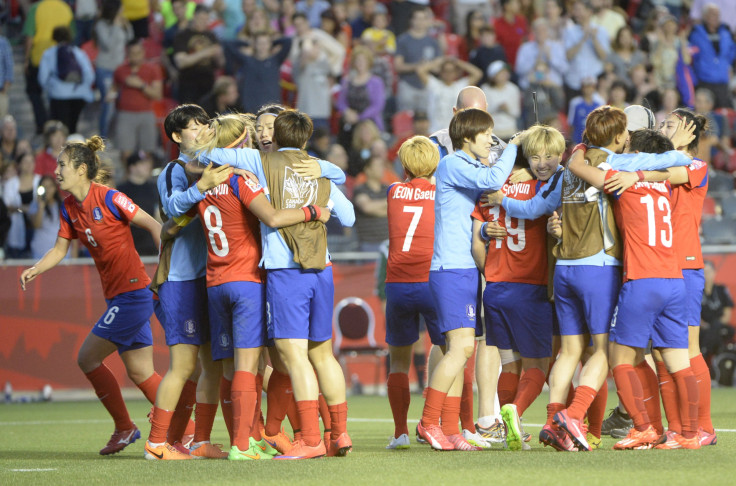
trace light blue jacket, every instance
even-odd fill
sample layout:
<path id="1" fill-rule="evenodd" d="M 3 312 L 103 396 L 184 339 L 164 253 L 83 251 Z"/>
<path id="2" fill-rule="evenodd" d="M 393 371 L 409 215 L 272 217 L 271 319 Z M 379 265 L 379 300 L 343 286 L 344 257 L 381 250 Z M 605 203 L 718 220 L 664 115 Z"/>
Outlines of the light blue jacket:
<path id="1" fill-rule="evenodd" d="M 72 99 L 82 99 L 88 102 L 94 101 L 94 96 L 92 85 L 95 79 L 95 72 L 89 59 L 85 53 L 79 48 L 75 46 L 72 47 L 74 55 L 82 71 L 82 79 L 80 83 L 71 83 L 63 81 L 57 77 L 57 54 L 58 46 L 53 46 L 44 51 L 39 66 L 38 77 L 38 81 L 48 96 L 52 99 L 67 100 Z"/>

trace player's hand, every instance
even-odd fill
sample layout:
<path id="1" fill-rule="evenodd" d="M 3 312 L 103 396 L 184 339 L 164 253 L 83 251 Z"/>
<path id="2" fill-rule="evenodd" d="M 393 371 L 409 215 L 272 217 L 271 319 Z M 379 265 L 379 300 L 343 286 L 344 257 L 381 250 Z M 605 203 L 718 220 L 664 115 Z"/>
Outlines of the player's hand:
<path id="1" fill-rule="evenodd" d="M 503 192 L 499 190 L 495 191 L 486 191 L 481 197 L 481 207 L 489 207 L 496 206 L 500 205 L 503 200 L 504 196 Z"/>
<path id="2" fill-rule="evenodd" d="M 35 279 L 41 273 L 34 266 L 24 270 L 21 274 L 20 279 L 20 283 L 22 290 L 26 291 L 26 284 L 31 281 Z"/>
<path id="3" fill-rule="evenodd" d="M 325 207 L 319 207 L 320 211 L 320 216 L 317 220 L 323 223 L 327 223 L 329 220 L 331 216 L 331 212 L 329 208 Z"/>
<path id="4" fill-rule="evenodd" d="M 502 226 L 496 221 L 489 221 L 485 226 L 486 236 L 496 239 L 502 239 L 506 237 L 507 233 L 506 228 Z"/>
<path id="5" fill-rule="evenodd" d="M 210 164 L 205 167 L 199 180 L 197 183 L 197 187 L 201 194 L 227 181 L 231 176 L 233 171 L 229 165 L 223 165 L 215 168 L 213 164 Z"/>
<path id="6" fill-rule="evenodd" d="M 260 184 L 260 183 L 256 175 L 249 171 L 242 169 L 238 168 L 234 168 L 232 169 L 233 173 L 246 179 L 248 179 L 256 183 Z"/>
<path id="7" fill-rule="evenodd" d="M 294 172 L 298 175 L 302 177 L 306 180 L 313 180 L 321 177 L 321 168 L 317 160 L 313 159 L 308 159 L 306 160 L 302 160 L 294 163 L 293 168 Z"/>
<path id="8" fill-rule="evenodd" d="M 618 195 L 634 185 L 639 181 L 639 177 L 636 172 L 626 172 L 622 171 L 616 173 L 607 180 L 604 185 L 605 192 Z"/>
<path id="9" fill-rule="evenodd" d="M 685 119 L 683 118 L 678 121 L 676 130 L 671 139 L 673 144 L 676 149 L 686 148 L 695 138 L 694 132 L 696 127 L 694 122 L 687 123 Z"/>
<path id="10" fill-rule="evenodd" d="M 558 239 L 562 239 L 562 228 L 561 219 L 556 211 L 549 217 L 547 223 L 547 232 L 551 235 Z"/>
<path id="11" fill-rule="evenodd" d="M 530 169 L 525 168 L 513 171 L 512 172 L 509 181 L 512 185 L 513 184 L 529 181 L 535 179 Z"/>
<path id="12" fill-rule="evenodd" d="M 520 146 L 525 136 L 526 131 L 520 131 L 513 135 L 513 137 L 509 140 L 509 144 Z"/>

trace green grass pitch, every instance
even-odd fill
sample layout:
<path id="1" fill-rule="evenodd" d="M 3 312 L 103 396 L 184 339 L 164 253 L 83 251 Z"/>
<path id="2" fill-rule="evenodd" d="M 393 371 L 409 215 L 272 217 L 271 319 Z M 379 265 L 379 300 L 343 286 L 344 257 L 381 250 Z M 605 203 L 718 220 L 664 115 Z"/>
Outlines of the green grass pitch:
<path id="1" fill-rule="evenodd" d="M 306 461 L 235 462 L 207 460 L 180 462 L 156 462 L 143 460 L 143 445 L 150 428 L 145 417 L 151 406 L 142 400 L 129 402 L 131 415 L 141 429 L 143 437 L 118 455 L 104 457 L 97 455 L 112 433 L 112 421 L 98 402 L 41 403 L 0 405 L 0 485 L 174 484 L 205 485 L 246 484 L 350 485 L 357 484 L 404 485 L 515 484 L 542 485 L 549 484 L 594 485 L 598 484 L 637 485 L 736 485 L 736 388 L 713 389 L 712 413 L 718 434 L 718 445 L 695 451 L 612 451 L 614 439 L 604 438 L 602 449 L 588 453 L 560 453 L 539 444 L 536 438 L 544 418 L 545 392 L 525 414 L 526 429 L 533 434 L 531 451 L 436 452 L 425 446 L 415 444 L 413 430 L 411 450 L 390 452 L 384 449 L 393 427 L 387 398 L 370 396 L 350 397 L 349 402 L 349 429 L 355 449 L 347 458 L 328 458 Z M 222 420 L 218 417 L 213 434 L 213 442 L 225 443 L 227 435 Z M 414 394 L 409 417 L 419 418 L 423 399 Z M 616 396 L 611 390 L 608 406 L 613 407 Z"/>

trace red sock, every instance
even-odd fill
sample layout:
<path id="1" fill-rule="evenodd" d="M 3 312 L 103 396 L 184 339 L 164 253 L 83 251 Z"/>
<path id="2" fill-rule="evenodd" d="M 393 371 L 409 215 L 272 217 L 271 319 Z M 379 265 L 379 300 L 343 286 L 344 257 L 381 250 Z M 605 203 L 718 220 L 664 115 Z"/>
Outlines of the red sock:
<path id="1" fill-rule="evenodd" d="M 566 408 L 565 404 L 559 403 L 549 403 L 546 408 L 547 412 L 547 419 L 545 424 L 552 427 L 556 427 L 553 420 L 555 414 L 565 409 Z"/>
<path id="2" fill-rule="evenodd" d="M 307 446 L 317 446 L 321 439 L 319 427 L 319 409 L 318 400 L 306 400 L 304 401 L 297 401 L 296 406 L 299 414 L 301 426 L 301 438 Z"/>
<path id="3" fill-rule="evenodd" d="M 632 419 L 637 430 L 642 431 L 646 430 L 650 425 L 649 420 L 643 400 L 643 392 L 642 387 L 636 372 L 633 366 L 628 364 L 617 365 L 613 370 L 613 374 L 617 389 L 617 393 L 622 404 Z"/>
<path id="4" fill-rule="evenodd" d="M 162 378 L 158 373 L 154 372 L 151 376 L 142 382 L 136 385 L 142 392 L 146 398 L 151 404 L 155 404 L 156 396 L 157 391 Z"/>
<path id="5" fill-rule="evenodd" d="M 441 414 L 447 393 L 441 392 L 430 387 L 427 387 L 427 394 L 421 420 L 424 426 L 439 425 L 440 416 Z"/>
<path id="6" fill-rule="evenodd" d="M 337 405 L 332 405 L 328 407 L 331 421 L 331 440 L 337 440 L 341 434 L 346 432 L 347 416 L 348 409 L 346 401 Z"/>
<path id="7" fill-rule="evenodd" d="M 404 373 L 389 373 L 387 383 L 387 394 L 395 425 L 394 437 L 398 438 L 400 435 L 409 433 L 407 423 L 408 411 L 410 403 L 410 391 L 408 374 Z"/>
<path id="8" fill-rule="evenodd" d="M 567 408 L 568 415 L 572 418 L 582 421 L 588 409 L 594 400 L 597 394 L 596 390 L 590 387 L 581 385 L 576 388 L 575 397 L 571 406 Z"/>
<path id="9" fill-rule="evenodd" d="M 231 393 L 232 381 L 223 376 L 220 381 L 220 403 L 224 421 L 230 438 L 230 443 L 233 444 L 233 409 L 231 397 Z"/>
<path id="10" fill-rule="evenodd" d="M 256 401 L 250 428 L 250 437 L 257 441 L 262 440 L 261 429 L 262 412 L 261 411 L 262 397 L 263 381 L 263 377 L 261 374 L 257 374 L 255 378 L 256 394 Z"/>
<path id="11" fill-rule="evenodd" d="M 461 397 L 446 396 L 441 413 L 441 425 L 443 433 L 447 436 L 456 435 L 460 433 L 458 426 L 461 404 Z"/>
<path id="12" fill-rule="evenodd" d="M 218 406 L 218 403 L 212 404 L 197 402 L 195 410 L 195 421 L 194 442 L 198 442 L 209 441 Z"/>
<path id="13" fill-rule="evenodd" d="M 196 401 L 196 391 L 197 383 L 191 380 L 187 380 L 184 385 L 169 426 L 168 435 L 168 441 L 173 444 L 182 440 L 183 435 L 187 433 L 194 404 Z M 194 434 L 196 427 L 189 432 Z"/>
<path id="14" fill-rule="evenodd" d="M 595 398 L 589 407 L 587 413 L 589 424 L 589 431 L 596 437 L 600 439 L 601 437 L 601 433 L 602 423 L 604 419 L 607 404 L 608 394 L 608 386 L 606 381 L 605 381 L 598 391 Z"/>
<path id="15" fill-rule="evenodd" d="M 234 433 L 233 444 L 243 451 L 249 449 L 249 442 L 250 430 L 257 401 L 256 392 L 256 379 L 254 374 L 243 371 L 235 371 L 232 383 L 231 394 L 233 417 L 233 431 Z"/>
<path id="16" fill-rule="evenodd" d="M 659 392 L 658 379 L 656 374 L 645 359 L 634 368 L 643 388 L 643 399 L 651 425 L 654 427 L 658 434 L 662 434 L 664 430 L 661 417 L 661 409 L 659 397 Z"/>
<path id="17" fill-rule="evenodd" d="M 682 427 L 681 431 L 683 436 L 688 439 L 695 437 L 698 431 L 698 387 L 697 380 L 690 367 L 671 374 L 677 387 L 680 415 Z"/>
<path id="18" fill-rule="evenodd" d="M 130 418 L 118 384 L 114 376 L 104 363 L 92 371 L 86 374 L 87 379 L 89 380 L 93 387 L 97 396 L 112 417 L 115 423 L 115 430 L 121 431 L 132 429 L 134 425 Z"/>
<path id="19" fill-rule="evenodd" d="M 167 432 L 174 412 L 162 409 L 154 406 L 152 415 L 151 416 L 151 429 L 148 440 L 152 443 L 163 443 L 167 441 Z"/>
<path id="20" fill-rule="evenodd" d="M 673 378 L 668 371 L 664 363 L 658 361 L 656 364 L 659 381 L 659 387 L 666 417 L 668 424 L 668 429 L 677 433 L 682 433 L 682 423 L 680 418 L 679 401 L 676 384 Z"/>
<path id="21" fill-rule="evenodd" d="M 701 353 L 690 359 L 691 367 L 697 381 L 699 394 L 698 409 L 698 423 L 699 427 L 704 429 L 707 433 L 714 433 L 711 417 L 711 384 L 710 371 Z"/>
<path id="22" fill-rule="evenodd" d="M 287 390 L 288 397 L 287 412 L 287 416 L 290 424 L 292 428 L 294 439 L 295 441 L 301 439 L 301 421 L 292 387 Z"/>
<path id="23" fill-rule="evenodd" d="M 522 416 L 527 409 L 541 393 L 545 382 L 545 372 L 537 368 L 531 368 L 525 371 L 519 382 L 517 393 L 513 402 L 517 407 L 518 415 Z"/>
<path id="24" fill-rule="evenodd" d="M 321 392 L 318 397 L 319 413 L 320 417 L 321 417 L 325 432 L 331 432 L 332 426 L 329 408 L 325 399 Z"/>
<path id="25" fill-rule="evenodd" d="M 468 430 L 472 433 L 476 432 L 474 424 L 473 395 L 473 376 L 474 372 L 472 364 L 474 361 L 471 357 L 466 365 L 464 371 L 464 376 L 460 407 L 460 421 L 462 428 Z"/>
<path id="26" fill-rule="evenodd" d="M 568 394 L 565 402 L 566 408 L 572 405 L 576 393 L 576 389 L 573 385 L 572 383 L 571 383 L 568 389 Z"/>
<path id="27" fill-rule="evenodd" d="M 500 406 L 503 406 L 509 403 L 512 403 L 517 393 L 520 379 L 519 375 L 508 372 L 502 372 L 500 374 L 497 386 L 497 392 Z"/>
<path id="28" fill-rule="evenodd" d="M 267 393 L 267 409 L 265 429 L 266 435 L 273 436 L 279 433 L 283 422 L 290 397 L 287 392 L 291 385 L 289 375 L 280 372 L 274 369 L 270 378 Z"/>

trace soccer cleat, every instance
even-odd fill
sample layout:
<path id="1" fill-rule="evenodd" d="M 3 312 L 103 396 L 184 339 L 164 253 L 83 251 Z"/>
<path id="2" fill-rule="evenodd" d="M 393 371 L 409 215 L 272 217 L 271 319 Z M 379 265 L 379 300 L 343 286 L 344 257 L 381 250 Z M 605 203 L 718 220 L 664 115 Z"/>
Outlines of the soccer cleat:
<path id="1" fill-rule="evenodd" d="M 617 406 L 611 410 L 608 417 L 602 422 L 601 433 L 605 435 L 610 435 L 614 438 L 624 438 L 628 432 L 633 426 L 633 420 Z M 616 435 L 614 435 L 614 430 L 616 431 Z"/>
<path id="2" fill-rule="evenodd" d="M 274 436 L 269 436 L 262 432 L 262 436 L 265 441 L 274 449 L 283 454 L 285 453 L 293 447 L 293 444 L 289 437 L 286 433 L 283 428 Z"/>
<path id="3" fill-rule="evenodd" d="M 192 445 L 194 441 L 194 434 L 184 434 L 181 440 L 181 443 L 184 448 L 189 449 Z"/>
<path id="4" fill-rule="evenodd" d="M 596 436 L 590 432 L 587 432 L 586 437 L 586 438 L 591 450 L 595 450 L 600 448 L 602 441 L 602 439 Z"/>
<path id="5" fill-rule="evenodd" d="M 121 431 L 115 430 L 107 444 L 104 448 L 99 451 L 100 455 L 107 455 L 114 454 L 121 451 L 126 447 L 134 442 L 141 437 L 139 429 L 133 423 L 133 428 L 131 429 Z"/>
<path id="6" fill-rule="evenodd" d="M 227 458 L 229 454 L 221 449 L 221 445 L 217 444 L 212 444 L 208 441 L 204 441 L 197 443 L 193 443 L 189 449 L 191 457 L 195 459 L 223 459 Z"/>
<path id="7" fill-rule="evenodd" d="M 256 443 L 260 449 L 264 451 L 267 454 L 273 456 L 279 455 L 280 453 L 281 452 L 271 446 L 266 440 L 262 438 L 260 441 L 256 441 Z"/>
<path id="8" fill-rule="evenodd" d="M 308 446 L 302 438 L 294 443 L 293 447 L 285 454 L 276 456 L 272 459 L 279 460 L 296 460 L 317 458 L 325 456 L 327 452 L 325 446 L 324 441 L 320 440 L 316 446 Z"/>
<path id="9" fill-rule="evenodd" d="M 639 431 L 635 428 L 630 429 L 627 437 L 618 442 L 614 446 L 614 450 L 639 449 L 649 449 L 659 438 L 659 436 L 651 425 L 644 431 Z"/>
<path id="10" fill-rule="evenodd" d="M 327 450 L 327 457 L 344 457 L 351 452 L 352 448 L 352 442 L 349 436 L 345 431 L 339 435 L 338 439 L 334 440 L 330 440 L 328 449 Z"/>
<path id="11" fill-rule="evenodd" d="M 152 447 L 149 441 L 146 441 L 144 448 L 144 457 L 148 460 L 189 460 L 194 458 L 188 454 L 184 454 L 169 444 L 167 443 L 157 447 Z"/>
<path id="12" fill-rule="evenodd" d="M 504 424 L 500 420 L 496 419 L 495 423 L 487 428 L 480 427 L 476 422 L 475 426 L 477 431 L 481 436 L 483 438 L 490 441 L 492 443 L 496 443 L 505 445 L 506 439 L 506 430 Z"/>
<path id="13" fill-rule="evenodd" d="M 698 434 L 691 438 L 686 438 L 682 435 L 679 434 L 675 436 L 675 439 L 678 443 L 682 449 L 699 449 L 701 446 Z"/>
<path id="14" fill-rule="evenodd" d="M 184 446 L 181 442 L 177 442 L 173 444 L 170 445 L 181 453 L 185 454 L 189 454 L 190 453 L 189 448 Z"/>
<path id="15" fill-rule="evenodd" d="M 251 460 L 268 460 L 273 459 L 273 456 L 264 452 L 262 448 L 258 446 L 258 443 L 251 437 L 249 440 L 249 448 L 244 451 L 239 450 L 237 446 L 233 445 L 227 457 L 228 460 L 248 461 Z"/>
<path id="16" fill-rule="evenodd" d="M 446 437 L 449 443 L 453 446 L 455 451 L 479 451 L 483 450 L 482 448 L 471 444 L 460 434 L 454 434 Z"/>
<path id="17" fill-rule="evenodd" d="M 698 432 L 699 441 L 701 446 L 713 446 L 717 444 L 717 436 L 714 429 L 713 433 L 709 433 L 703 429 L 701 427 Z"/>
<path id="18" fill-rule="evenodd" d="M 559 451 L 577 451 L 577 449 L 570 438 L 565 431 L 557 429 L 557 430 L 548 425 L 545 425 L 540 432 L 539 441 L 546 446 L 550 446 Z"/>
<path id="19" fill-rule="evenodd" d="M 579 451 L 590 451 L 591 449 L 586 438 L 587 430 L 584 430 L 580 420 L 569 417 L 566 409 L 558 412 L 554 415 L 554 422 L 562 429 L 567 432 L 570 438 L 577 447 Z"/>
<path id="20" fill-rule="evenodd" d="M 473 433 L 466 429 L 462 429 L 462 437 L 469 443 L 474 446 L 478 447 L 482 449 L 491 449 L 492 447 L 490 440 L 484 438 L 477 432 Z"/>
<path id="21" fill-rule="evenodd" d="M 517 410 L 516 405 L 512 404 L 506 404 L 501 409 L 501 414 L 507 431 L 506 439 L 509 450 L 522 450 L 523 432 Z"/>
<path id="22" fill-rule="evenodd" d="M 423 438 L 422 437 L 419 432 L 419 425 L 417 425 L 416 430 L 416 441 L 417 443 L 425 445 L 429 443 Z"/>
<path id="23" fill-rule="evenodd" d="M 417 426 L 417 431 L 418 437 L 422 437 L 434 450 L 443 450 L 445 451 L 454 450 L 454 446 L 447 438 L 439 425 L 430 425 L 425 427 L 421 420 Z"/>
<path id="24" fill-rule="evenodd" d="M 391 436 L 389 444 L 384 448 L 389 449 L 410 449 L 410 440 L 408 434 L 402 434 L 397 438 Z"/>
<path id="25" fill-rule="evenodd" d="M 683 447 L 678 443 L 676 439 L 677 433 L 669 430 L 661 435 L 655 443 L 653 444 L 655 449 L 679 449 Z"/>

